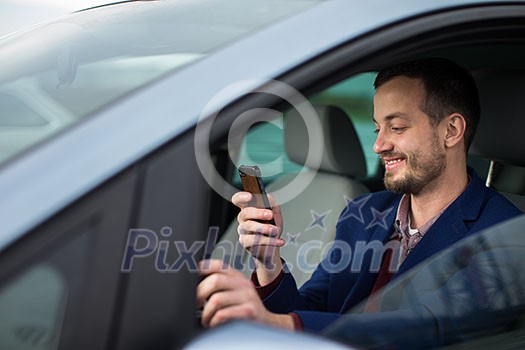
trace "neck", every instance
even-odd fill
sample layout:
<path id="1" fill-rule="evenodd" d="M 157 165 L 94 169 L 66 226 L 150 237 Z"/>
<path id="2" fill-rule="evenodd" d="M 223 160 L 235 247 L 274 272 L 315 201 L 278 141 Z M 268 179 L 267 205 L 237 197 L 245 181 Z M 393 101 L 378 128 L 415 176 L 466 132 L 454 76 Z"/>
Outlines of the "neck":
<path id="1" fill-rule="evenodd" d="M 432 218 L 437 215 L 465 190 L 468 184 L 468 176 L 465 166 L 454 169 L 447 169 L 434 183 L 427 187 L 428 189 L 416 195 L 411 194 L 411 206 L 410 211 L 412 227 L 420 227 Z"/>

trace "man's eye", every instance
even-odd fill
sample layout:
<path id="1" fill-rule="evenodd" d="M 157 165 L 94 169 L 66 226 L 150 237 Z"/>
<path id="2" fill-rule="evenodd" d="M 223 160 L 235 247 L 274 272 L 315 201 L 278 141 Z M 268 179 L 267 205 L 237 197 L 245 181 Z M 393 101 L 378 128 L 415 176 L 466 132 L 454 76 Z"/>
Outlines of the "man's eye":
<path id="1" fill-rule="evenodd" d="M 379 129 L 375 129 L 374 132 L 374 133 L 378 134 L 380 130 Z"/>
<path id="2" fill-rule="evenodd" d="M 402 132 L 407 128 L 405 127 L 391 127 L 391 130 L 394 132 L 398 133 Z"/>

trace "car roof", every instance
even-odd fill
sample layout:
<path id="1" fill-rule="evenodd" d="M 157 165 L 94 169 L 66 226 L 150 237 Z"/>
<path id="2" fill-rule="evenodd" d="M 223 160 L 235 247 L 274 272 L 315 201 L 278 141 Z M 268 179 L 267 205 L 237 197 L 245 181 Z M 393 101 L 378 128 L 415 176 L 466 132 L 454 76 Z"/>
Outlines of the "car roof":
<path id="1" fill-rule="evenodd" d="M 263 84 L 267 79 L 279 76 L 294 67 L 328 50 L 375 29 L 428 13 L 480 4 L 499 5 L 499 1 L 447 0 L 426 1 L 410 0 L 396 3 L 380 0 L 362 2 L 343 0 L 325 1 L 317 6 L 246 37 L 159 81 L 131 94 L 64 132 L 7 163 L 0 170 L 0 221 L 2 225 L 0 244 L 1 249 L 99 185 L 157 148 L 195 125 L 200 116 L 208 116 L 244 94 Z M 113 130 L 105 137 L 93 138 L 102 130 Z M 91 11 L 104 11 L 103 7 L 76 14 L 90 15 Z M 283 43 L 293 43 L 293 49 L 287 50 Z M 243 56 L 243 65 L 237 60 Z"/>

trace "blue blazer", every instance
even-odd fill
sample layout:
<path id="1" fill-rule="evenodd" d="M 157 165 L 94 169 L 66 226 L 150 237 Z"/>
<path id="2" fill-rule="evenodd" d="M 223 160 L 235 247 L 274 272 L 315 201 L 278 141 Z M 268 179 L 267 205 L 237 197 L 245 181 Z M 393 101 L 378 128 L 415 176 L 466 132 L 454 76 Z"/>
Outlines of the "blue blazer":
<path id="1" fill-rule="evenodd" d="M 348 204 L 341 214 L 336 229 L 336 242 L 328 255 L 318 266 L 310 279 L 298 290 L 291 273 L 285 273 L 279 285 L 263 302 L 270 311 L 281 313 L 295 312 L 301 319 L 305 330 L 315 332 L 320 331 L 354 306 L 368 297 L 376 280 L 384 247 L 395 232 L 394 222 L 401 196 L 388 191 L 384 191 L 358 197 Z M 448 207 L 402 263 L 392 280 L 419 263 L 461 239 L 495 224 L 521 214 L 520 210 L 494 190 L 487 188 L 473 170 L 469 168 L 471 180 L 464 192 Z"/>

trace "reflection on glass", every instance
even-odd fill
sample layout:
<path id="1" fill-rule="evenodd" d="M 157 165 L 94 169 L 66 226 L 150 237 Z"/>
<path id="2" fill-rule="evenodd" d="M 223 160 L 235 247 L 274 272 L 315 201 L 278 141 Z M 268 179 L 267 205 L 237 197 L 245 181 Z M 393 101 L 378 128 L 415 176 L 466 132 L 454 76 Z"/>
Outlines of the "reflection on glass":
<path id="1" fill-rule="evenodd" d="M 525 253 L 525 216 L 521 216 L 462 241 L 405 274 L 380 291 L 380 311 L 373 313 L 362 312 L 366 301 L 352 310 L 326 331 L 327 336 L 368 348 L 431 348 L 455 344 L 496 346 L 500 348 L 505 344 L 514 348 L 521 348 L 525 345 L 523 317 L 525 309 L 525 278 L 523 257 Z"/>
<path id="2" fill-rule="evenodd" d="M 271 0 L 232 0 L 220 2 L 208 0 L 198 1 L 179 0 L 167 2 L 126 2 L 76 13 L 35 29 L 10 35 L 0 40 L 0 154 L 0 163 L 82 118 L 87 116 L 132 91 L 157 79 L 168 72 L 181 68 L 198 60 L 211 52 L 281 19 L 290 16 L 317 4 L 320 0 L 295 0 L 286 2 Z"/>
<path id="3" fill-rule="evenodd" d="M 0 349 L 56 349 L 58 345 L 58 340 L 60 328 L 64 314 L 68 289 L 65 281 L 59 273 L 51 266 L 43 264 L 34 267 L 20 276 L 16 280 L 0 291 Z"/>

